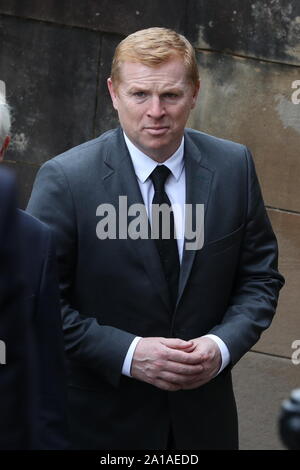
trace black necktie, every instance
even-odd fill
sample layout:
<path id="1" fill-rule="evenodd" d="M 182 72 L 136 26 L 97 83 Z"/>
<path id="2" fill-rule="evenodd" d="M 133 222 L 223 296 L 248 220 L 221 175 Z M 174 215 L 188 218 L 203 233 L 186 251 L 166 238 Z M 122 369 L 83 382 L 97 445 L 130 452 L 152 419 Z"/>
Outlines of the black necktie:
<path id="1" fill-rule="evenodd" d="M 173 211 L 170 211 L 170 217 L 169 214 L 169 208 L 171 208 L 171 204 L 164 187 L 166 179 L 169 177 L 170 171 L 165 165 L 158 165 L 151 174 L 150 177 L 153 183 L 155 192 L 152 203 L 152 234 L 156 233 L 159 237 L 155 240 L 165 275 L 168 284 L 172 302 L 174 308 L 176 303 L 178 291 L 178 286 L 180 267 L 177 242 L 175 236 L 175 228 Z M 159 217 L 155 217 L 155 210 L 153 206 L 156 203 L 156 209 L 163 204 L 166 210 L 165 213 L 159 211 Z"/>

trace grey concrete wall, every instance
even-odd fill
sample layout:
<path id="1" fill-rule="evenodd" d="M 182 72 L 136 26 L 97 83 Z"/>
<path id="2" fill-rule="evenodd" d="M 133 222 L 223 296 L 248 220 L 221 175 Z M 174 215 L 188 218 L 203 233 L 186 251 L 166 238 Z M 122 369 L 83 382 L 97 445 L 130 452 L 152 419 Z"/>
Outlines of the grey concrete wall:
<path id="1" fill-rule="evenodd" d="M 16 170 L 20 183 L 20 205 L 25 207 L 37 169 L 46 160 L 116 125 L 117 121 L 106 87 L 112 54 L 117 43 L 126 35 L 141 28 L 153 26 L 171 27 L 187 35 L 196 49 L 202 81 L 200 100 L 190 119 L 190 126 L 218 136 L 241 142 L 249 146 L 253 153 L 269 214 L 278 237 L 280 252 L 280 267 L 287 281 L 281 297 L 277 315 L 271 327 L 256 345 L 234 369 L 234 380 L 240 416 L 241 449 L 282 449 L 276 430 L 277 417 L 282 399 L 288 396 L 291 389 L 300 386 L 300 366 L 291 364 L 292 342 L 300 337 L 299 293 L 300 273 L 300 154 L 300 106 L 292 103 L 292 82 L 300 79 L 300 2 L 296 0 L 227 0 L 153 0 L 146 2 L 142 0 L 87 0 L 83 2 L 72 2 L 68 0 L 28 0 L 24 1 L 0 0 L 0 78 L 6 82 L 8 97 L 13 109 L 13 144 L 6 157 L 7 164 Z"/>

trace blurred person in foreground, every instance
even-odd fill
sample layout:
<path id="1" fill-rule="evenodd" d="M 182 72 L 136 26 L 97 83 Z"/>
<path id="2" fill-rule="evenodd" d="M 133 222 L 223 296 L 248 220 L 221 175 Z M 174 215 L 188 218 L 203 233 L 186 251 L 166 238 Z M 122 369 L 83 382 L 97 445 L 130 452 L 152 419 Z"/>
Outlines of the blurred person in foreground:
<path id="1" fill-rule="evenodd" d="M 65 367 L 62 334 L 56 259 L 51 233 L 45 224 L 26 213 L 17 209 L 15 179 L 13 173 L 1 165 L 0 172 L 0 338 L 5 346 L 5 359 L 0 366 L 0 412 L 1 418 L 0 449 L 4 450 L 23 449 L 27 450 L 38 449 L 63 449 L 67 447 L 66 414 L 66 398 Z M 0 94 L 0 160 L 2 160 L 10 141 L 10 111 L 3 90 Z"/>
<path id="2" fill-rule="evenodd" d="M 173 31 L 163 28 L 151 28 L 131 34 L 119 44 L 115 52 L 108 87 L 121 126 L 46 162 L 38 173 L 27 210 L 49 225 L 55 234 L 57 243 L 65 346 L 68 359 L 69 392 L 68 403 L 72 445 L 78 449 L 238 449 L 237 415 L 230 370 L 258 340 L 263 330 L 269 326 L 275 312 L 279 291 L 284 281 L 277 269 L 277 244 L 264 205 L 251 154 L 245 146 L 208 135 L 185 127 L 190 112 L 196 103 L 200 83 L 194 51 L 187 39 Z M 196 211 L 198 205 L 204 205 L 204 244 L 200 242 L 202 226 Z M 183 217 L 186 228 L 193 221 L 194 234 L 181 231 Z M 168 215 L 168 231 L 160 229 Z M 155 210 L 165 207 L 162 218 Z M 194 209 L 191 218 L 187 207 Z"/>

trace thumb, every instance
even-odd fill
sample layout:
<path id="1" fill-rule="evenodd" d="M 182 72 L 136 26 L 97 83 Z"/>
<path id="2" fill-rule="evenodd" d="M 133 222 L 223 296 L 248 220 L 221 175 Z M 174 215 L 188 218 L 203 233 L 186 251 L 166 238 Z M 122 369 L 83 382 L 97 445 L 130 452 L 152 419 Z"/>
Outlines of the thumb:
<path id="1" fill-rule="evenodd" d="M 193 341 L 187 341 L 177 338 L 162 338 L 162 344 L 163 344 L 168 347 L 174 349 L 189 349 L 193 347 L 194 346 Z"/>

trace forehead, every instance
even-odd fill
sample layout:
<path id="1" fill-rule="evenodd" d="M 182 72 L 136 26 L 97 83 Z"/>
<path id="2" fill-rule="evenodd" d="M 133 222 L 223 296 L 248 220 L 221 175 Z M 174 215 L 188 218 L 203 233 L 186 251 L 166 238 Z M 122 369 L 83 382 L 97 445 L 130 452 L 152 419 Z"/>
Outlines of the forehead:
<path id="1" fill-rule="evenodd" d="M 148 86 L 186 86 L 187 82 L 187 73 L 185 65 L 182 59 L 176 58 L 155 66 L 149 66 L 139 62 L 122 62 L 120 69 L 120 85 L 129 86 L 139 85 Z"/>

